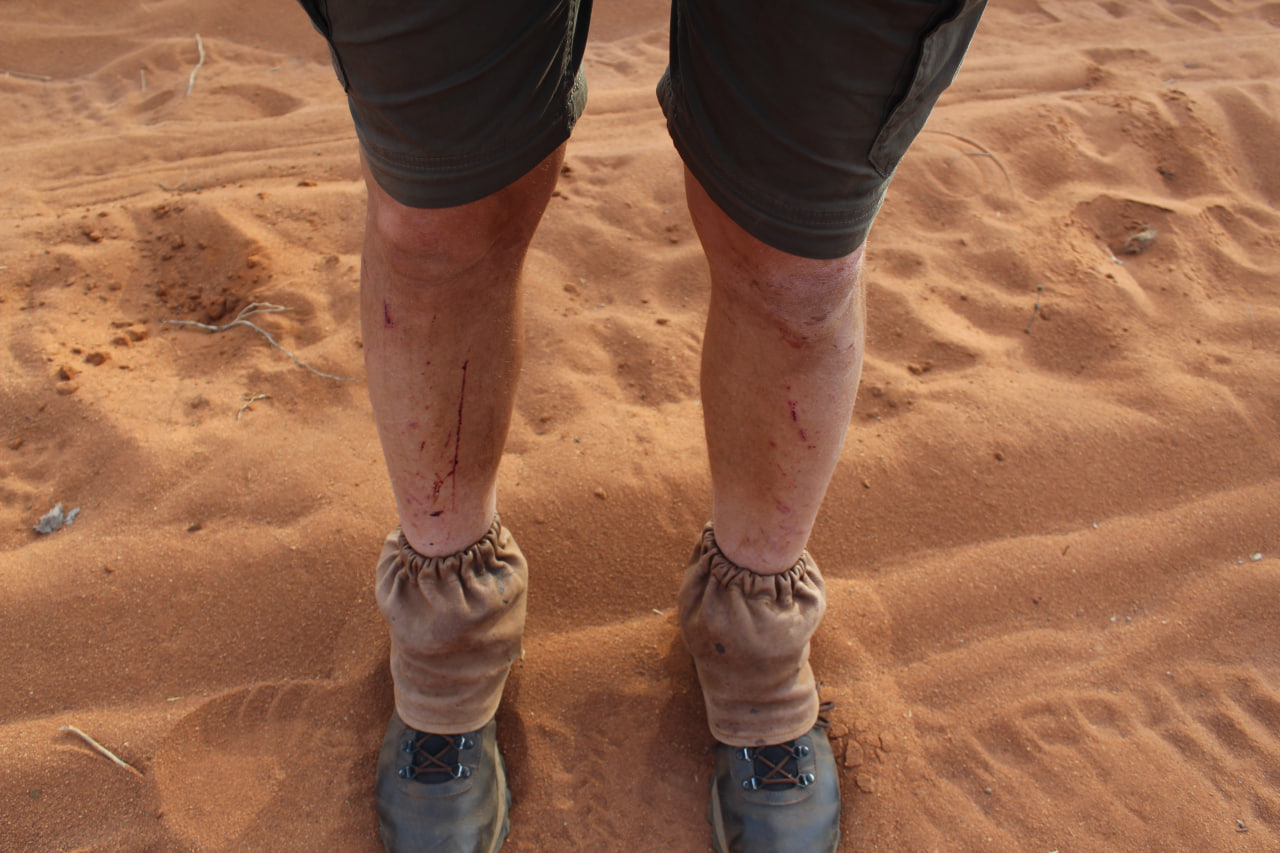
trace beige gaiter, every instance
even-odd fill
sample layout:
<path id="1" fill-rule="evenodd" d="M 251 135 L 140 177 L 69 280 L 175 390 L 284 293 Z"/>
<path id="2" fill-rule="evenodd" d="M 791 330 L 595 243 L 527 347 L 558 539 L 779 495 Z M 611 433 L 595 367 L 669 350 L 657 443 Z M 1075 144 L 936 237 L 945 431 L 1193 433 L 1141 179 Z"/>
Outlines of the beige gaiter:
<path id="1" fill-rule="evenodd" d="M 825 610 L 824 582 L 808 552 L 789 570 L 776 575 L 758 574 L 733 564 L 720 552 L 708 523 L 687 568 L 679 598 L 679 619 L 683 637 L 694 659 L 704 697 L 710 729 L 718 741 L 733 746 L 757 746 L 786 742 L 807 733 L 817 721 L 819 703 L 815 678 L 808 661 L 809 642 Z"/>
<path id="2" fill-rule="evenodd" d="M 482 540 L 451 556 L 425 557 L 411 547 L 398 527 L 388 536 L 377 569 L 376 597 L 390 628 L 392 673 L 397 711 L 406 724 L 418 730 L 439 734 L 459 734 L 481 729 L 496 713 L 510 665 L 520 656 L 526 609 L 527 563 L 509 531 L 496 519 Z"/>

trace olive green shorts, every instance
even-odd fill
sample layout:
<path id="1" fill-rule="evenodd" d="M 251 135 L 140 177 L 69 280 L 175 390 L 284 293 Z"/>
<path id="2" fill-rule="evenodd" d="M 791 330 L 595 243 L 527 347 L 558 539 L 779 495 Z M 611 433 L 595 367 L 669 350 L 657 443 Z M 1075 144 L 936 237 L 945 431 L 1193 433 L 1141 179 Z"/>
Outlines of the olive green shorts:
<path id="1" fill-rule="evenodd" d="M 669 65 L 657 89 L 671 136 L 686 165 L 722 209 L 748 232 L 777 249 L 812 258 L 837 258 L 858 248 L 866 238 L 893 172 L 961 63 L 987 0 L 673 0 Z M 592 0 L 439 0 L 411 3 L 394 0 L 300 0 L 330 44 L 337 74 L 344 85 L 363 152 L 378 183 L 392 198 L 411 207 L 448 207 L 478 200 L 519 179 L 567 139 L 585 104 L 586 88 L 581 69 Z"/>

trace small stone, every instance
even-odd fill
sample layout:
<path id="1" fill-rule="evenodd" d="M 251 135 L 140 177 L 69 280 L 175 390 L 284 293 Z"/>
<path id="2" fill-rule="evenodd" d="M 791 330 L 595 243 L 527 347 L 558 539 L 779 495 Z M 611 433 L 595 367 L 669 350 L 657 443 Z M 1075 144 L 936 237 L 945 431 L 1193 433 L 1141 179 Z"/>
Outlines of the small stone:
<path id="1" fill-rule="evenodd" d="M 989 795 L 993 794 L 993 789 L 989 786 L 984 786 L 983 791 L 984 794 Z"/>
<path id="2" fill-rule="evenodd" d="M 854 740 L 850 740 L 846 748 L 844 758 L 844 766 L 848 768 L 852 768 L 861 766 L 865 760 L 863 749 L 860 743 Z"/>
<path id="3" fill-rule="evenodd" d="M 110 574 L 114 573 L 115 569 L 110 563 L 104 565 L 103 569 L 105 573 Z"/>
<path id="4" fill-rule="evenodd" d="M 855 783 L 859 790 L 865 793 L 875 793 L 878 789 L 878 783 L 875 777 L 868 773 L 860 773 L 856 776 Z"/>
<path id="5" fill-rule="evenodd" d="M 89 353 L 85 358 L 84 361 L 92 366 L 100 366 L 109 360 L 109 356 L 106 352 L 97 351 Z"/>
<path id="6" fill-rule="evenodd" d="M 1121 248 L 1121 254 L 1139 254 L 1148 250 L 1153 244 L 1158 234 L 1157 230 L 1150 228 L 1146 228 L 1128 237 Z"/>
<path id="7" fill-rule="evenodd" d="M 64 525 L 66 518 L 63 509 L 63 503 L 58 503 L 55 507 L 43 515 L 33 528 L 37 533 L 46 535 L 50 534 L 59 529 Z"/>
<path id="8" fill-rule="evenodd" d="M 602 500 L 607 498 L 607 492 L 602 488 L 598 487 L 592 492 L 596 497 L 602 499 Z"/>
<path id="9" fill-rule="evenodd" d="M 15 437 L 8 442 L 9 449 L 16 451 L 22 447 L 24 443 L 24 439 L 21 437 Z"/>
<path id="10" fill-rule="evenodd" d="M 200 531 L 203 527 L 202 522 L 196 521 L 186 527 L 187 532 L 192 533 Z"/>
<path id="11" fill-rule="evenodd" d="M 78 373 L 78 369 L 70 365 L 61 365 L 56 375 L 59 380 L 65 382 L 72 380 Z"/>
<path id="12" fill-rule="evenodd" d="M 999 451 L 997 451 L 992 455 L 996 461 L 1001 462 L 1005 460 L 1005 457 L 1003 453 Z"/>
<path id="13" fill-rule="evenodd" d="M 1263 555 L 1260 551 L 1250 556 L 1250 560 L 1255 562 L 1263 560 Z"/>
<path id="14" fill-rule="evenodd" d="M 75 393 L 79 388 L 79 384 L 74 382 L 64 382 L 55 387 L 57 395 L 68 396 Z"/>

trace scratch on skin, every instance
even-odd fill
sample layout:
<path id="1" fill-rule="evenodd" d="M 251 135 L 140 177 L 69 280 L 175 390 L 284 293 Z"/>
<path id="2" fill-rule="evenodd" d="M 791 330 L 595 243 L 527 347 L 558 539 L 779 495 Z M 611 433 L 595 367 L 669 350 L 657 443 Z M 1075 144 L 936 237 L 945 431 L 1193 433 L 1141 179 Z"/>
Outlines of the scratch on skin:
<path id="1" fill-rule="evenodd" d="M 797 409 L 797 402 L 793 400 L 788 400 L 787 403 L 790 410 L 790 415 L 793 422 L 797 422 L 798 418 Z"/>
<path id="2" fill-rule="evenodd" d="M 437 502 L 443 487 L 446 482 L 450 483 L 452 491 L 451 497 L 452 505 L 456 510 L 456 481 L 460 455 L 460 444 L 464 410 L 467 373 L 470 360 L 466 360 L 461 367 L 462 377 L 455 430 L 453 438 L 454 451 L 450 469 L 442 476 L 435 476 L 432 488 L 432 504 Z M 436 517 L 437 513 L 431 517 Z"/>
<path id="3" fill-rule="evenodd" d="M 463 418 L 463 412 L 467 374 L 469 360 L 465 360 L 462 366 L 462 377 L 459 397 L 458 412 L 455 436 L 453 461 L 449 476 L 452 480 L 453 492 L 452 496 L 454 505 L 456 509 L 456 476 L 459 460 L 460 442 Z"/>
<path id="4" fill-rule="evenodd" d="M 395 323 L 391 315 L 389 308 L 389 303 L 384 299 L 383 304 L 384 324 L 384 328 L 391 329 L 395 328 Z"/>

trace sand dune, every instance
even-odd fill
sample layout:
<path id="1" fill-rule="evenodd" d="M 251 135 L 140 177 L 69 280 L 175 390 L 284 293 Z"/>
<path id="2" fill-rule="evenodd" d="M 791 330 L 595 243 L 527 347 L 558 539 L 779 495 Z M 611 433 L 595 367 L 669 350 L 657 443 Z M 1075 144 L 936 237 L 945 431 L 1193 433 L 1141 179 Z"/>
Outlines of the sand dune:
<path id="1" fill-rule="evenodd" d="M 829 582 L 829 615 L 813 647 L 846 791 L 843 851 L 1276 851 L 1280 838 L 1280 3 L 1221 0 L 994 0 L 961 75 L 900 169 L 869 246 L 870 349 L 852 431 L 811 546 Z M 131 6 L 15 0 L 0 16 L 0 341 L 0 850 L 377 851 L 372 765 L 390 704 L 387 641 L 372 595 L 372 564 L 394 514 L 362 380 L 357 294 L 363 201 L 351 124 L 321 41 L 294 5 L 164 0 Z M 593 94 L 527 266 L 528 353 L 500 489 L 503 514 L 532 562 L 529 634 L 498 719 L 516 793 L 510 851 L 704 851 L 709 735 L 673 614 L 680 569 L 710 506 L 696 379 L 707 275 L 683 202 L 680 168 L 652 92 L 667 57 L 664 6 L 600 2 L 587 67 Z M 289 309 L 253 318 L 310 371 L 244 325 L 215 333 L 170 321 L 228 324 L 255 301 Z M 72 526 L 41 536 L 31 526 L 57 502 L 82 510 Z M 115 767 L 60 726 L 84 729 L 142 774 Z"/>

